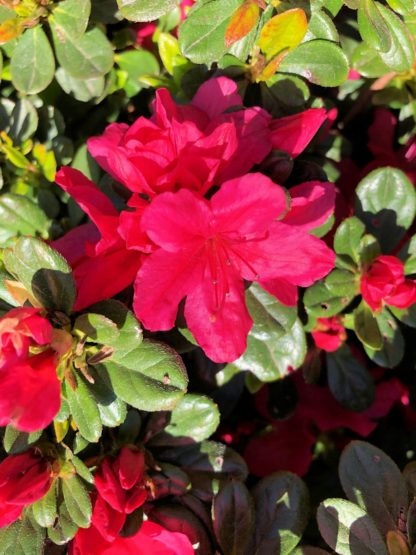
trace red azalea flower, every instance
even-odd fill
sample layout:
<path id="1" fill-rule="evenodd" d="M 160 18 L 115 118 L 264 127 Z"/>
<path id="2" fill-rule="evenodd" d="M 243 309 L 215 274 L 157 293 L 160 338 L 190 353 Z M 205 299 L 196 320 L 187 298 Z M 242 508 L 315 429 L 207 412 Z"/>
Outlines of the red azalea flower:
<path id="1" fill-rule="evenodd" d="M 61 401 L 60 394 L 60 383 L 56 373 L 57 355 L 51 348 L 37 354 L 30 354 L 30 348 L 45 347 L 53 341 L 53 329 L 49 321 L 42 317 L 39 309 L 31 308 L 17 308 L 12 310 L 0 319 L 0 388 L 1 392 L 0 401 L 0 426 L 11 424 L 20 431 L 31 432 L 43 429 L 51 422 L 59 410 Z"/>
<path id="2" fill-rule="evenodd" d="M 24 508 L 41 498 L 48 492 L 51 484 L 52 471 L 51 466 L 35 449 L 31 449 L 21 454 L 9 456 L 0 463 L 0 528 L 9 525 L 19 518 Z"/>
<path id="3" fill-rule="evenodd" d="M 363 298 L 373 311 L 380 311 L 384 304 L 403 309 L 413 305 L 416 301 L 416 281 L 406 278 L 404 274 L 404 265 L 402 261 L 394 256 L 382 255 L 375 259 L 371 265 L 362 276 L 360 287 Z"/>
<path id="4" fill-rule="evenodd" d="M 222 362 L 236 360 L 244 351 L 252 321 L 245 304 L 244 281 L 259 281 L 282 302 L 289 304 L 296 302 L 297 286 L 307 286 L 328 273 L 334 265 L 334 253 L 320 240 L 308 234 L 306 230 L 316 227 L 316 222 L 328 218 L 333 208 L 333 187 L 329 184 L 305 184 L 300 187 L 299 196 L 284 221 L 275 221 L 284 216 L 288 208 L 286 191 L 261 174 L 249 174 L 244 177 L 229 181 L 208 201 L 187 190 L 159 195 L 143 213 L 142 226 L 154 243 L 160 247 L 145 260 L 136 278 L 134 308 L 138 317 L 149 330 L 167 330 L 173 328 L 179 303 L 186 296 L 185 315 L 188 326 L 200 345 L 212 360 Z M 320 198 L 320 211 L 317 205 L 316 198 Z"/>
<path id="5" fill-rule="evenodd" d="M 326 351 L 331 352 L 335 351 L 346 341 L 347 337 L 346 331 L 342 323 L 342 318 L 339 316 L 334 316 L 330 318 L 318 318 L 316 327 L 311 333 L 314 341 L 317 347 Z"/>
<path id="6" fill-rule="evenodd" d="M 144 455 L 142 451 L 136 448 L 123 447 L 116 459 L 105 459 L 95 475 L 94 481 L 97 491 L 97 496 L 95 501 L 92 519 L 92 524 L 107 541 L 112 541 L 116 538 L 123 527 L 126 519 L 126 515 L 131 513 L 145 502 L 147 497 L 144 481 Z"/>
<path id="7" fill-rule="evenodd" d="M 89 151 L 101 166 L 116 179 L 132 191 L 153 196 L 160 193 L 185 188 L 204 194 L 214 184 L 220 184 L 225 180 L 243 175 L 266 157 L 273 148 L 284 150 L 296 157 L 308 144 L 327 117 L 324 109 L 311 109 L 297 115 L 273 120 L 269 114 L 260 107 L 244 108 L 235 83 L 228 78 L 220 77 L 205 82 L 199 89 L 190 105 L 186 106 L 176 105 L 166 89 L 160 89 L 156 92 L 155 113 L 151 120 L 141 117 L 130 127 L 125 124 L 110 124 L 102 136 L 91 138 L 88 142 Z"/>
<path id="8" fill-rule="evenodd" d="M 194 555 L 195 552 L 189 539 L 185 534 L 178 532 L 172 532 L 153 522 L 146 520 L 142 525 L 139 531 L 133 536 L 124 538 L 119 536 L 112 542 L 106 541 L 92 525 L 89 529 L 79 529 L 73 541 L 69 547 L 69 555 Z"/>

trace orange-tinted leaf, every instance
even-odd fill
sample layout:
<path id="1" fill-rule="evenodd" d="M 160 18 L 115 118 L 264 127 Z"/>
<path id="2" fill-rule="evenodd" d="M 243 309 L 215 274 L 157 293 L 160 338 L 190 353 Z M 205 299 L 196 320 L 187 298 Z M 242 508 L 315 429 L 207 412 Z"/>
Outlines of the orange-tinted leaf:
<path id="1" fill-rule="evenodd" d="M 284 12 L 275 16 L 268 21 L 261 31 L 260 37 L 257 43 L 260 48 L 267 58 L 271 58 L 280 52 L 286 49 L 292 49 L 299 45 L 306 33 L 308 24 L 305 12 L 302 9 L 296 8 Z"/>
<path id="2" fill-rule="evenodd" d="M 4 44 L 13 39 L 17 37 L 22 33 L 23 29 L 22 20 L 16 17 L 5 21 L 0 24 L 0 44 Z"/>
<path id="3" fill-rule="evenodd" d="M 285 50 L 281 52 L 267 64 L 257 79 L 257 82 L 262 81 L 266 81 L 272 77 L 275 73 L 280 65 L 282 61 L 289 51 L 289 49 L 285 49 Z"/>
<path id="4" fill-rule="evenodd" d="M 234 13 L 226 30 L 225 35 L 225 44 L 228 49 L 231 45 L 245 36 L 252 30 L 259 20 L 260 10 L 258 4 L 250 0 L 248 0 L 241 6 Z"/>

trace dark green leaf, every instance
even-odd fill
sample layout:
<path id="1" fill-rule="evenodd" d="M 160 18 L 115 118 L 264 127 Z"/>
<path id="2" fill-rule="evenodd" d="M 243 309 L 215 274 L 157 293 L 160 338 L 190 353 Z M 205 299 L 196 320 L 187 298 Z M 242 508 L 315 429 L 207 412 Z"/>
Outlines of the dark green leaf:
<path id="1" fill-rule="evenodd" d="M 409 30 L 402 20 L 386 6 L 379 4 L 378 7 L 389 29 L 392 42 L 391 46 L 387 52 L 380 52 L 380 58 L 388 67 L 395 71 L 400 73 L 408 71 L 412 68 L 415 58 L 414 44 Z"/>
<path id="2" fill-rule="evenodd" d="M 76 291 L 71 269 L 62 256 L 41 240 L 28 237 L 19 238 L 12 249 L 5 252 L 4 259 L 6 267 L 37 299 L 45 307 L 69 313 L 75 300 Z"/>
<path id="3" fill-rule="evenodd" d="M 114 427 L 121 425 L 124 421 L 127 415 L 127 409 L 125 403 L 115 395 L 110 383 L 106 381 L 105 376 L 101 375 L 94 367 L 89 367 L 89 373 L 95 383 L 91 384 L 86 384 L 97 405 L 103 426 Z"/>
<path id="4" fill-rule="evenodd" d="M 117 362 L 110 360 L 105 363 L 105 369 L 107 370 L 110 382 L 117 396 L 134 407 L 145 411 L 172 410 L 185 393 L 188 381 L 185 369 L 182 360 L 176 352 L 168 346 L 161 343 L 145 340 L 139 347 L 118 358 Z"/>
<path id="5" fill-rule="evenodd" d="M 62 480 L 62 489 L 63 495 L 68 512 L 73 521 L 79 526 L 83 528 L 88 528 L 90 525 L 92 510 L 91 500 L 88 492 L 82 480 L 76 476 L 75 476 Z"/>
<path id="6" fill-rule="evenodd" d="M 383 339 L 378 324 L 377 320 L 369 306 L 363 301 L 362 301 L 356 310 L 355 308 L 353 315 L 354 317 L 354 329 L 358 337 L 363 344 L 373 350 L 380 350 L 383 345 Z"/>
<path id="7" fill-rule="evenodd" d="M 57 29 L 52 20 L 51 25 L 55 49 L 58 60 L 64 69 L 73 77 L 80 79 L 88 79 L 101 76 L 107 73 L 112 68 L 113 62 L 113 53 L 111 44 L 103 33 L 99 28 L 93 28 L 85 33 L 79 38 L 75 38 L 62 28 Z"/>
<path id="8" fill-rule="evenodd" d="M 355 263 L 359 262 L 360 241 L 365 232 L 365 226 L 357 217 L 349 217 L 342 221 L 342 222 L 337 229 L 334 238 L 334 249 L 337 254 L 346 255 L 350 257 Z"/>
<path id="9" fill-rule="evenodd" d="M 329 317 L 337 314 L 343 310 L 353 299 L 357 292 L 357 288 L 356 279 L 353 273 L 345 270 L 337 270 L 331 272 L 325 279 L 318 282 L 306 290 L 304 297 L 304 303 L 308 312 L 315 317 Z"/>
<path id="10" fill-rule="evenodd" d="M 126 19 L 139 22 L 144 21 L 152 21 L 157 19 L 173 9 L 177 4 L 176 0 L 160 0 L 156 3 L 152 0 L 116 0 L 122 14 Z"/>
<path id="11" fill-rule="evenodd" d="M 279 472 L 262 479 L 256 486 L 253 491 L 256 509 L 256 520 L 255 531 L 251 547 L 245 554 L 254 553 L 258 555 L 269 555 L 274 552 L 283 555 L 288 555 L 296 546 L 300 540 L 309 518 L 309 494 L 304 482 L 297 476 L 289 472 Z"/>
<path id="12" fill-rule="evenodd" d="M 368 408 L 374 400 L 375 392 L 375 388 L 373 378 L 366 368 L 353 356 L 350 350 L 347 346 L 343 346 L 335 352 L 327 354 L 327 368 L 328 384 L 332 393 L 339 403 L 347 409 L 360 412 Z"/>
<path id="13" fill-rule="evenodd" d="M 11 58 L 10 69 L 13 85 L 20 91 L 27 94 L 35 94 L 44 90 L 51 82 L 53 78 L 55 69 L 55 65 L 53 53 L 48 40 L 41 26 L 38 25 L 30 29 L 27 29 L 19 40 Z"/>
<path id="14" fill-rule="evenodd" d="M 329 546 L 339 555 L 388 555 L 385 544 L 381 535 L 371 518 L 358 506 L 348 501 L 341 499 L 328 499 L 319 505 L 317 515 L 318 526 L 322 536 Z"/>
<path id="15" fill-rule="evenodd" d="M 408 506 L 408 495 L 405 481 L 396 465 L 383 451 L 368 443 L 360 441 L 353 441 L 347 447 L 342 454 L 339 467 L 339 473 L 342 486 L 348 498 L 357 504 L 369 514 L 383 535 L 390 530 L 395 530 L 400 516 L 401 508 Z"/>
<path id="16" fill-rule="evenodd" d="M 82 377 L 76 375 L 77 388 L 74 392 L 68 383 L 64 383 L 63 390 L 71 411 L 72 417 L 80 432 L 84 438 L 91 442 L 97 442 L 101 436 L 102 432 L 102 425 L 100 413 L 93 395 Z"/>
<path id="17" fill-rule="evenodd" d="M 379 3 L 372 0 L 361 0 L 357 13 L 358 27 L 361 35 L 364 41 L 377 50 L 382 52 L 386 52 L 392 47 L 392 38 L 388 27 L 378 7 Z"/>
<path id="18" fill-rule="evenodd" d="M 232 15 L 242 4 L 242 0 L 204 0 L 206 1 L 197 3 L 179 29 L 179 40 L 182 53 L 191 60 L 196 63 L 209 65 L 214 62 L 219 60 L 226 52 L 225 39 L 225 32 Z"/>
<path id="19" fill-rule="evenodd" d="M 365 345 L 364 346 L 367 354 L 372 361 L 381 366 L 389 368 L 393 368 L 398 365 L 403 357 L 405 345 L 403 336 L 395 318 L 391 315 L 389 311 L 385 309 L 381 313 L 376 316 L 378 326 L 382 335 L 383 343 L 382 348 L 376 351 Z"/>
<path id="20" fill-rule="evenodd" d="M 232 481 L 226 484 L 214 498 L 212 511 L 213 517 L 214 532 L 224 555 L 240 555 L 244 554 L 254 531 L 254 504 L 251 495 L 243 483 L 236 481 Z"/>
<path id="21" fill-rule="evenodd" d="M 35 132 L 38 126 L 39 120 L 38 114 L 33 104 L 27 99 L 21 99 L 15 104 L 10 117 L 10 126 L 8 133 L 14 144 L 20 144 L 31 137 Z"/>
<path id="22" fill-rule="evenodd" d="M 349 67 L 347 58 L 342 50 L 336 43 L 325 40 L 318 39 L 301 44 L 287 55 L 279 67 L 279 71 L 287 73 L 292 73 L 300 75 L 312 83 L 326 87 L 338 86 L 347 80 Z"/>
<path id="23" fill-rule="evenodd" d="M 383 252 L 389 252 L 396 246 L 412 223 L 416 212 L 416 197 L 414 187 L 407 177 L 400 169 L 385 167 L 373 171 L 364 178 L 357 187 L 357 216 L 366 224 L 367 230 L 379 240 Z"/>

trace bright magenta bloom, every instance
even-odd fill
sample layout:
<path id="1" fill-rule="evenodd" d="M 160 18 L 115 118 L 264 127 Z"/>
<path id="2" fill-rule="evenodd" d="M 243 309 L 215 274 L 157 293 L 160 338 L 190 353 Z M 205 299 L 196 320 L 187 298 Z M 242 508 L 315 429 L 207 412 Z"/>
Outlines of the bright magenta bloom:
<path id="1" fill-rule="evenodd" d="M 51 484 L 52 469 L 50 464 L 33 448 L 21 454 L 9 456 L 0 463 L 0 528 L 9 525 L 19 518 L 24 508 L 41 498 L 48 492 Z"/>
<path id="2" fill-rule="evenodd" d="M 134 536 L 128 537 L 118 537 L 112 542 L 106 541 L 93 526 L 87 529 L 80 528 L 69 548 L 70 555 L 194 555 L 195 552 L 189 539 L 185 534 L 178 532 L 172 532 L 164 528 L 159 524 L 146 520 L 142 525 L 140 529 Z"/>
<path id="3" fill-rule="evenodd" d="M 188 326 L 200 345 L 212 360 L 222 362 L 236 360 L 244 351 L 252 321 L 245 304 L 245 282 L 259 281 L 281 301 L 290 304 L 295 303 L 297 286 L 307 286 L 326 275 L 333 268 L 335 255 L 321 240 L 308 234 L 307 230 L 315 227 L 327 219 L 333 210 L 334 190 L 330 184 L 311 183 L 300 186 L 297 200 L 283 221 L 276 221 L 287 213 L 289 204 L 285 190 L 261 174 L 249 174 L 243 177 L 228 181 L 208 201 L 187 190 L 159 195 L 143 213 L 142 226 L 150 238 L 159 248 L 146 259 L 139 271 L 136 279 L 134 308 L 138 317 L 149 330 L 168 330 L 174 326 L 179 303 L 186 297 L 184 312 Z"/>
<path id="4" fill-rule="evenodd" d="M 294 157 L 305 149 L 327 117 L 324 109 L 311 109 L 299 114 L 275 120 L 261 107 L 244 108 L 235 83 L 226 76 L 207 80 L 199 89 L 189 106 L 176 105 L 167 89 L 159 89 L 156 93 L 153 117 L 149 120 L 141 116 L 131 127 L 125 124 L 110 124 L 102 136 L 92 138 L 87 142 L 90 153 L 107 172 L 133 192 L 146 194 L 151 197 L 160 193 L 184 188 L 196 191 L 203 195 L 214 185 L 218 185 L 228 179 L 244 175 L 256 164 L 262 162 L 272 149 L 284 150 Z"/>
<path id="5" fill-rule="evenodd" d="M 116 538 L 123 527 L 127 516 L 144 503 L 147 497 L 147 493 L 144 483 L 144 455 L 142 451 L 136 448 L 123 447 L 116 459 L 105 459 L 95 475 L 94 481 L 98 494 L 95 501 L 92 519 L 92 524 L 107 541 L 112 541 Z"/>
<path id="6" fill-rule="evenodd" d="M 363 298 L 373 311 L 380 311 L 384 304 L 403 309 L 413 305 L 416 301 L 416 281 L 406 278 L 404 274 L 404 265 L 402 261 L 395 256 L 382 255 L 375 259 L 371 265 L 363 275 L 361 279 L 360 287 Z"/>
<path id="7" fill-rule="evenodd" d="M 56 372 L 57 359 L 56 354 L 52 349 L 46 348 L 52 341 L 52 327 L 48 320 L 39 315 L 39 309 L 31 308 L 16 308 L 7 313 L 0 321 L 0 426 L 11 424 L 19 430 L 30 432 L 42 429 L 50 423 L 60 408 L 60 384 Z M 30 352 L 31 347 L 39 351 L 43 347 L 47 349 L 35 355 Z"/>
<path id="8" fill-rule="evenodd" d="M 338 316 L 334 316 L 329 318 L 318 318 L 316 327 L 311 333 L 314 341 L 317 347 L 328 352 L 334 352 L 344 343 L 347 338 L 346 330 L 342 323 L 342 319 Z"/>

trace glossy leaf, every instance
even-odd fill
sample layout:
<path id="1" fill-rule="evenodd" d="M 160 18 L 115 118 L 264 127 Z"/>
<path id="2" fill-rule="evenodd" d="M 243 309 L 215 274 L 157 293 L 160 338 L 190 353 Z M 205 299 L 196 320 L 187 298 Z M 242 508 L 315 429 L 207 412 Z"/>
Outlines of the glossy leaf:
<path id="1" fill-rule="evenodd" d="M 383 341 L 382 348 L 379 350 L 375 350 L 365 345 L 364 346 L 366 352 L 370 359 L 378 365 L 384 367 L 393 368 L 399 364 L 404 354 L 405 345 L 403 336 L 396 320 L 387 310 L 384 310 L 376 316 L 378 326 L 382 335 Z"/>
<path id="2" fill-rule="evenodd" d="M 210 437 L 216 430 L 219 424 L 220 416 L 217 405 L 212 400 L 205 396 L 194 394 L 186 394 L 178 403 L 171 413 L 169 425 L 165 428 L 165 432 L 176 437 L 188 437 L 195 441 L 201 441 Z"/>
<path id="3" fill-rule="evenodd" d="M 336 231 L 334 238 L 334 249 L 337 254 L 346 255 L 350 257 L 352 261 L 358 264 L 359 260 L 360 242 L 362 237 L 365 232 L 365 226 L 358 218 L 353 216 L 345 219 L 341 222 Z"/>
<path id="4" fill-rule="evenodd" d="M 385 167 L 373 171 L 364 178 L 359 184 L 356 191 L 357 197 L 357 216 L 366 224 L 367 230 L 379 240 L 383 252 L 390 252 L 403 236 L 414 220 L 416 209 L 416 195 L 413 186 L 402 170 L 390 167 Z"/>
<path id="5" fill-rule="evenodd" d="M 182 361 L 175 351 L 166 345 L 152 341 L 146 340 L 138 348 L 118 358 L 117 362 L 111 360 L 105 363 L 105 368 L 112 386 L 117 396 L 134 407 L 139 409 L 148 411 L 173 409 L 185 393 L 188 381 L 185 369 Z"/>
<path id="6" fill-rule="evenodd" d="M 404 72 L 411 69 L 415 60 L 415 55 L 413 39 L 408 29 L 401 19 L 386 6 L 379 4 L 379 9 L 389 29 L 392 41 L 390 49 L 386 52 L 380 52 L 380 58 L 388 67 L 397 72 Z"/>
<path id="7" fill-rule="evenodd" d="M 209 64 L 220 59 L 223 56 L 227 49 L 224 38 L 226 30 L 232 16 L 235 12 L 242 4 L 242 0 L 208 0 L 193 7 L 187 18 L 180 27 L 179 32 L 179 40 L 182 53 L 192 61 L 201 64 L 205 63 Z"/>
<path id="8" fill-rule="evenodd" d="M 214 499 L 212 508 L 214 531 L 223 553 L 226 555 L 239 555 L 244 554 L 254 531 L 254 521 L 255 517 L 253 500 L 245 485 L 240 482 L 232 481 L 223 487 Z"/>
<path id="9" fill-rule="evenodd" d="M 122 15 L 127 19 L 133 21 L 152 21 L 157 19 L 165 14 L 176 6 L 176 0 L 160 0 L 156 3 L 152 0 L 117 0 L 117 3 Z"/>
<path id="10" fill-rule="evenodd" d="M 347 346 L 343 346 L 335 352 L 327 354 L 327 368 L 328 384 L 331 391 L 334 396 L 341 405 L 350 410 L 360 412 L 368 408 L 373 403 L 375 394 L 375 387 L 373 379 L 365 366 L 360 361 L 355 358 L 350 350 Z"/>
<path id="11" fill-rule="evenodd" d="M 408 495 L 405 481 L 396 465 L 383 451 L 368 443 L 360 441 L 352 441 L 343 452 L 340 460 L 339 473 L 342 486 L 349 499 L 365 510 L 374 521 L 381 533 L 385 534 L 390 530 L 395 530 L 402 507 L 408 507 Z"/>
<path id="12" fill-rule="evenodd" d="M 0 196 L 0 219 L 1 223 L 0 232 L 0 244 L 3 248 L 12 244 L 11 239 L 20 235 L 47 235 L 47 231 L 50 223 L 44 212 L 30 199 L 24 196 L 11 193 L 6 193 Z"/>
<path id="13" fill-rule="evenodd" d="M 340 85 L 347 79 L 349 67 L 348 60 L 341 48 L 335 43 L 330 41 L 318 39 L 307 42 L 301 44 L 287 55 L 279 67 L 279 71 L 289 73 L 293 73 L 302 76 L 310 82 L 325 87 L 334 87 Z"/>
<path id="14" fill-rule="evenodd" d="M 44 90 L 51 82 L 54 76 L 55 66 L 54 58 L 52 50 L 46 35 L 39 25 L 31 29 L 27 29 L 18 42 L 16 47 L 13 52 L 10 64 L 10 69 L 13 85 L 20 91 L 27 94 L 35 94 Z"/>
<path id="15" fill-rule="evenodd" d="M 75 38 L 80 38 L 82 34 L 86 31 L 91 10 L 91 4 L 90 0 L 64 0 L 55 6 L 52 12 L 52 15 L 49 20 L 53 22 L 56 32 L 64 35 L 68 33 Z"/>
<path id="16" fill-rule="evenodd" d="M 57 485 L 55 481 L 45 496 L 37 501 L 32 505 L 32 509 L 34 518 L 39 525 L 46 528 L 53 526 L 54 523 L 57 517 L 57 498 L 56 500 L 57 492 Z"/>
<path id="17" fill-rule="evenodd" d="M 364 345 L 374 350 L 380 350 L 383 345 L 383 339 L 378 324 L 377 320 L 369 306 L 368 306 L 363 300 L 354 312 L 354 329 L 357 335 L 357 336 Z"/>
<path id="18" fill-rule="evenodd" d="M 329 317 L 339 313 L 352 301 L 357 292 L 357 285 L 355 276 L 351 272 L 344 270 L 333 270 L 325 279 L 318 282 L 306 290 L 304 297 L 304 303 L 308 312 L 315 317 Z"/>
<path id="19" fill-rule="evenodd" d="M 392 47 L 392 38 L 388 27 L 379 9 L 379 3 L 372 0 L 362 0 L 358 9 L 357 17 L 359 30 L 362 37 L 369 45 L 382 52 L 386 52 Z"/>
<path id="20" fill-rule="evenodd" d="M 269 59 L 281 52 L 285 50 L 291 50 L 300 44 L 306 33 L 308 24 L 305 12 L 299 8 L 295 8 L 281 13 L 271 18 L 262 29 L 257 43 L 260 48 Z"/>
<path id="21" fill-rule="evenodd" d="M 38 555 L 42 553 L 45 536 L 45 530 L 41 528 L 30 518 L 26 517 L 18 520 L 9 526 L 0 529 L 0 555 Z"/>
<path id="22" fill-rule="evenodd" d="M 70 516 L 77 525 L 83 528 L 88 528 L 90 525 L 92 510 L 91 500 L 88 492 L 83 482 L 77 475 L 66 479 L 62 479 L 62 489 L 63 495 L 68 512 Z"/>
<path id="23" fill-rule="evenodd" d="M 13 249 L 5 252 L 4 259 L 6 267 L 44 307 L 70 313 L 75 299 L 75 285 L 72 275 L 71 269 L 63 257 L 42 241 L 34 238 L 24 237 L 18 239 Z"/>
<path id="24" fill-rule="evenodd" d="M 69 406 L 73 420 L 84 438 L 91 442 L 97 442 L 101 436 L 102 432 L 102 424 L 98 407 L 93 395 L 84 380 L 78 375 L 76 375 L 76 391 L 73 390 L 68 383 L 65 383 L 63 391 Z"/>
<path id="25" fill-rule="evenodd" d="M 327 544 L 339 555 L 388 555 L 383 538 L 372 520 L 363 509 L 351 502 L 341 499 L 328 499 L 319 505 L 317 513 L 317 519 L 320 532 Z"/>

